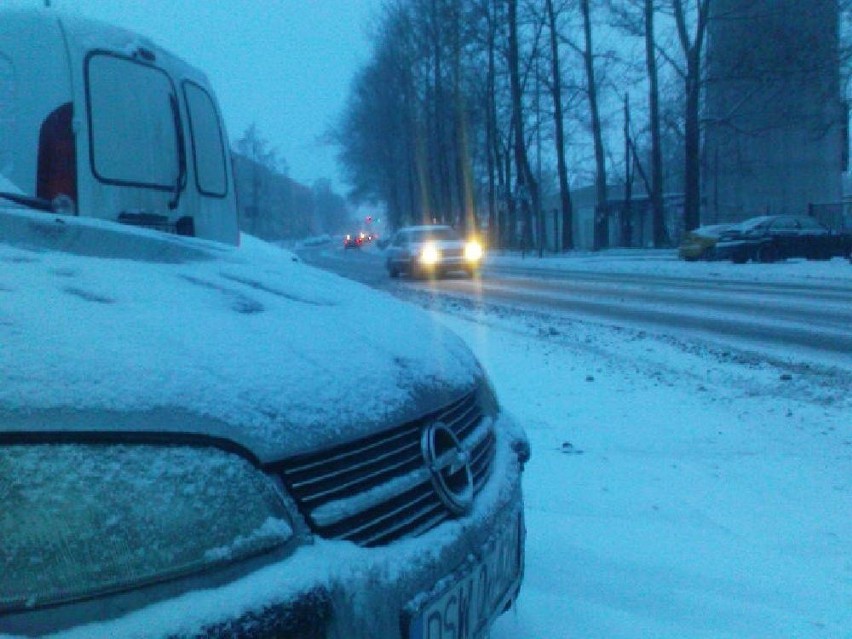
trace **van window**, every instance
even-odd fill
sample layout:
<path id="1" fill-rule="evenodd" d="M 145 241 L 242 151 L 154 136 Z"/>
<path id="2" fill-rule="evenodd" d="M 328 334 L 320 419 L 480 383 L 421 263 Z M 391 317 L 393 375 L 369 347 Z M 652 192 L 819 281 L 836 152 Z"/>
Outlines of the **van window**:
<path id="1" fill-rule="evenodd" d="M 227 183 L 225 159 L 225 149 L 218 114 L 211 96 L 200 86 L 191 82 L 183 82 L 183 90 L 188 111 L 197 189 L 204 195 L 222 197 L 227 194 Z"/>
<path id="2" fill-rule="evenodd" d="M 97 178 L 104 182 L 115 184 L 173 190 L 180 171 L 177 133 L 173 108 L 175 93 L 170 79 L 164 71 L 155 67 L 108 53 L 92 53 L 87 59 L 86 78 L 92 169 Z"/>

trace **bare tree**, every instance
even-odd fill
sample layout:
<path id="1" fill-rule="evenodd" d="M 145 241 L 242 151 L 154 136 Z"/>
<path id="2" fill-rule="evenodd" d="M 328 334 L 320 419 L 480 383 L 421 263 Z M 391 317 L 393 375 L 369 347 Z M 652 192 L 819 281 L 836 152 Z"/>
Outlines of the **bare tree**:
<path id="1" fill-rule="evenodd" d="M 605 247 L 608 241 L 608 219 L 606 162 L 598 100 L 598 86 L 596 81 L 590 5 L 588 0 L 580 0 L 580 5 L 583 22 L 584 41 L 583 58 L 587 81 L 587 86 L 591 123 L 595 154 L 595 178 L 596 200 L 595 229 L 594 248 L 599 249 Z"/>
<path id="2" fill-rule="evenodd" d="M 686 232 L 700 226 L 701 182 L 701 126 L 700 119 L 702 75 L 702 55 L 706 32 L 710 0 L 672 0 L 672 4 L 678 37 L 685 60 L 685 68 L 682 72 L 685 92 L 684 121 L 685 182 L 684 187 L 684 225 Z M 691 34 L 687 12 L 690 8 L 694 12 Z"/>
<path id="3" fill-rule="evenodd" d="M 564 115 L 562 97 L 563 88 L 560 64 L 559 42 L 557 24 L 557 13 L 554 7 L 553 0 L 546 0 L 545 5 L 548 20 L 551 61 L 551 88 L 554 110 L 555 142 L 562 222 L 561 250 L 569 250 L 573 248 L 573 209 L 568 179 L 568 174 L 565 153 Z M 560 238 L 554 237 L 554 244 L 558 247 Z"/>
<path id="4" fill-rule="evenodd" d="M 528 159 L 525 135 L 524 116 L 524 107 L 522 97 L 519 58 L 517 0 L 508 0 L 508 30 L 509 48 L 508 53 L 512 107 L 512 120 L 514 135 L 514 154 L 518 186 L 517 193 L 520 200 L 523 217 L 522 244 L 526 247 L 532 247 L 532 212 L 538 210 L 538 185 L 532 173 Z"/>
<path id="5" fill-rule="evenodd" d="M 654 21 L 656 8 L 654 0 L 644 0 L 644 34 L 648 83 L 649 125 L 651 136 L 651 188 L 649 193 L 652 210 L 654 246 L 658 248 L 668 245 L 669 239 L 665 223 L 663 172 L 663 160 L 659 102 L 660 98 L 659 89 L 659 76 L 657 62 L 657 47 Z"/>

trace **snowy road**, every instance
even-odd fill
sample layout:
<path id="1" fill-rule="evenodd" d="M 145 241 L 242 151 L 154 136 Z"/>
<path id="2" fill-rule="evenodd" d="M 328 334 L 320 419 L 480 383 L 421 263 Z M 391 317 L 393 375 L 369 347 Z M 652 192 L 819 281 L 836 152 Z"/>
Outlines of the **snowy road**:
<path id="1" fill-rule="evenodd" d="M 679 281 L 673 284 L 670 279 L 659 280 L 648 275 L 641 281 L 620 281 L 617 276 L 591 280 L 582 275 L 543 278 L 526 276 L 496 279 L 490 273 L 480 281 L 445 280 L 434 286 L 444 295 L 485 300 L 490 303 L 544 309 L 568 317 L 594 318 L 631 326 L 675 328 L 679 331 L 757 342 L 778 347 L 794 345 L 852 358 L 852 289 L 841 291 L 831 287 L 816 288 L 783 287 L 771 284 L 738 288 L 712 283 L 697 285 L 695 281 Z"/>
<path id="2" fill-rule="evenodd" d="M 554 264 L 553 260 L 492 259 L 480 280 L 454 276 L 437 281 L 390 280 L 385 272 L 382 253 L 372 248 L 347 252 L 335 246 L 301 252 L 306 261 L 412 300 L 431 295 L 456 299 L 463 303 L 532 310 L 562 317 L 594 321 L 607 325 L 661 331 L 700 339 L 731 348 L 757 350 L 773 357 L 783 357 L 790 348 L 809 352 L 811 360 L 836 364 L 852 360 L 852 277 L 816 278 L 773 281 L 762 267 L 775 268 L 774 276 L 788 265 L 685 264 L 674 259 L 635 259 L 632 264 L 624 258 L 608 263 L 623 267 L 616 270 L 590 270 L 587 264 L 563 260 L 564 268 L 541 268 L 541 264 Z M 830 268 L 845 276 L 852 268 L 844 259 L 812 266 Z M 742 277 L 753 272 L 752 280 Z"/>
<path id="3" fill-rule="evenodd" d="M 716 350 L 651 334 L 525 314 L 498 314 L 449 306 L 439 316 L 474 348 L 493 380 L 504 405 L 526 425 L 534 453 L 525 477 L 528 528 L 527 577 L 518 608 L 501 619 L 491 639 L 544 638 L 705 638 L 852 637 L 852 406 L 849 368 L 817 370 L 791 359 L 784 365 L 772 365 L 759 357 Z"/>
<path id="4" fill-rule="evenodd" d="M 708 274 L 703 280 L 681 276 L 677 270 L 696 265 L 650 264 L 645 267 L 660 283 L 652 284 L 640 265 L 602 261 L 565 280 L 567 273 L 544 273 L 518 288 L 567 299 L 563 302 L 495 303 L 498 287 L 516 287 L 517 272 L 509 279 L 489 273 L 478 292 L 466 295 L 471 282 L 449 279 L 433 289 L 426 283 L 391 283 L 388 290 L 421 305 L 467 340 L 490 374 L 503 404 L 526 426 L 534 452 L 524 477 L 528 528 L 526 580 L 518 606 L 499 620 L 491 639 L 802 638 L 852 639 L 852 359 L 849 355 L 850 265 L 843 263 L 774 265 L 780 268 L 731 271 L 726 266 L 697 265 Z M 582 313 L 578 290 L 602 307 Z M 738 333 L 750 326 L 774 331 L 774 337 Z M 684 326 L 683 317 L 708 320 L 708 325 Z M 350 264 L 370 263 L 370 255 L 351 255 Z M 630 318 L 630 307 L 642 309 L 644 317 Z M 718 329 L 726 321 L 730 334 Z M 680 320 L 665 321 L 674 312 Z"/>

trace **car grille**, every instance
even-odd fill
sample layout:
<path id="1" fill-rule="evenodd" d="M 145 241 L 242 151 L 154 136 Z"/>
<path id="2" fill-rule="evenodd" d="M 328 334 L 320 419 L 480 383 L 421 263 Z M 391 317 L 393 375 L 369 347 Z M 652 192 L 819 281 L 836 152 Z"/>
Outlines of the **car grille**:
<path id="1" fill-rule="evenodd" d="M 491 419 L 483 414 L 476 391 L 434 412 L 390 430 L 320 452 L 291 459 L 282 464 L 281 475 L 313 531 L 324 538 L 348 540 L 363 546 L 376 546 L 424 533 L 452 516 L 433 486 L 421 449 L 421 435 L 429 424 L 440 422 L 451 429 L 469 455 L 474 484 L 474 494 L 478 493 L 490 475 L 495 449 L 495 440 Z"/>

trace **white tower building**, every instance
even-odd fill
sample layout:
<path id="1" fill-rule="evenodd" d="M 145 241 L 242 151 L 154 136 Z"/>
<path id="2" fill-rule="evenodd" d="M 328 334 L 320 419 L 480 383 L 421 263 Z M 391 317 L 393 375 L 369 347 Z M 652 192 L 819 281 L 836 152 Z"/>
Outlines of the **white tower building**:
<path id="1" fill-rule="evenodd" d="M 810 205 L 841 201 L 841 179 L 847 161 L 846 109 L 841 95 L 838 30 L 838 0 L 713 0 L 708 28 L 707 61 L 705 90 L 702 223 L 735 221 L 766 213 L 807 214 Z"/>

